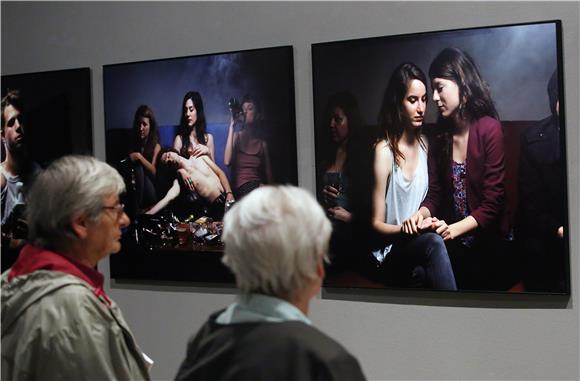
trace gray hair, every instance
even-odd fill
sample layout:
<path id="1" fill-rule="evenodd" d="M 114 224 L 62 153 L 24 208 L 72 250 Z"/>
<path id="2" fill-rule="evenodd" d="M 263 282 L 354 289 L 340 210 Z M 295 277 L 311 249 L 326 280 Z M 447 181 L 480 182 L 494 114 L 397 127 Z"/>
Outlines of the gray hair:
<path id="1" fill-rule="evenodd" d="M 276 296 L 293 296 L 307 285 L 308 281 L 316 277 L 317 263 L 322 255 L 325 261 L 332 227 L 320 205 L 307 191 L 293 186 L 264 186 L 253 191 L 231 209 L 224 217 L 224 229 L 222 238 L 225 244 L 225 253 L 222 261 L 235 275 L 238 288 L 243 295 L 255 292 Z"/>
<path id="2" fill-rule="evenodd" d="M 125 185 L 123 179 L 115 169 L 109 165 L 90 156 L 70 155 L 57 159 L 38 175 L 34 181 L 27 195 L 26 202 L 26 214 L 29 232 L 29 238 L 32 243 L 41 247 L 49 247 L 68 239 L 77 239 L 71 228 L 71 223 L 76 214 L 84 214 L 90 219 L 96 220 L 102 211 L 104 199 L 113 194 L 119 194 L 125 190 Z"/>

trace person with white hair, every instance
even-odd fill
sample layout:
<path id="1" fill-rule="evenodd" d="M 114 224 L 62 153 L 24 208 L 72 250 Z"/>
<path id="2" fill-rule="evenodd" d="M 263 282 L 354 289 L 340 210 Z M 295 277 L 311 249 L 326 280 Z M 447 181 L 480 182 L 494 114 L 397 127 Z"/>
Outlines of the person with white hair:
<path id="1" fill-rule="evenodd" d="M 96 270 L 97 261 L 120 250 L 121 230 L 129 225 L 130 221 L 119 201 L 119 195 L 125 188 L 122 178 L 111 166 L 88 156 L 65 156 L 55 161 L 35 179 L 27 196 L 27 218 L 29 226 L 29 244 L 23 247 L 15 264 L 1 276 L 1 345 L 2 351 L 1 380 L 148 380 L 149 376 L 145 356 L 139 348 L 118 307 L 103 291 L 103 275 Z"/>
<path id="2" fill-rule="evenodd" d="M 176 380 L 237 380 L 277 380 L 366 380 L 358 361 L 339 344 L 315 328 L 307 317 L 310 301 L 320 290 L 325 273 L 324 268 L 331 230 L 331 225 L 320 205 L 307 191 L 291 186 L 265 186 L 252 191 L 225 215 L 223 237 L 225 248 L 223 262 L 234 273 L 239 293 L 236 301 L 225 309 L 214 313 L 188 344 L 186 357 L 176 374 Z"/>

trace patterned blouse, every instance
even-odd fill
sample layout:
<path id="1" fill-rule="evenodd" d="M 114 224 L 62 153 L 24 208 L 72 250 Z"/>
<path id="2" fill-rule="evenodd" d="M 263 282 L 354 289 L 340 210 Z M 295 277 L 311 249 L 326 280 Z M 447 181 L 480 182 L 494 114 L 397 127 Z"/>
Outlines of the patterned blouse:
<path id="1" fill-rule="evenodd" d="M 467 175 L 465 162 L 463 163 L 458 163 L 454 161 L 452 168 L 452 176 L 454 193 L 453 194 L 454 207 L 455 215 L 458 221 L 463 219 L 470 215 L 470 213 L 467 201 L 466 188 L 466 175 Z M 475 237 L 471 235 L 466 235 L 460 238 L 461 242 L 467 247 L 471 247 Z"/>

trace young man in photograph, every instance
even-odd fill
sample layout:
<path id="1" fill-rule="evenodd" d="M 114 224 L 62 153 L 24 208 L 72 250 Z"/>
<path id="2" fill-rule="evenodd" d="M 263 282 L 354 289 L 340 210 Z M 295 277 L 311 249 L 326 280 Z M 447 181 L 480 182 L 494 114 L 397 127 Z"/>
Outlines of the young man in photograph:
<path id="1" fill-rule="evenodd" d="M 27 150 L 26 139 L 23 117 L 23 108 L 21 96 L 18 91 L 10 91 L 1 99 L 1 135 L 4 158 L 0 166 L 2 245 L 3 249 L 2 270 L 14 261 L 9 257 L 15 257 L 19 249 L 23 244 L 26 233 L 26 226 L 23 215 L 24 209 L 24 198 L 26 187 L 39 170 L 38 165 L 32 161 Z"/>

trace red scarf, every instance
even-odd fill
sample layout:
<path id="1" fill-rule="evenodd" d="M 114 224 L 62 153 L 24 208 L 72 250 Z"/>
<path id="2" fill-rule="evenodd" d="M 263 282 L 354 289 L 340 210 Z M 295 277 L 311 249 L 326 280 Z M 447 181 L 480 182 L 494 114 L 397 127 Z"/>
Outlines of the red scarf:
<path id="1" fill-rule="evenodd" d="M 17 260 L 10 270 L 8 277 L 9 282 L 15 277 L 28 274 L 38 270 L 42 270 L 57 271 L 78 277 L 88 283 L 94 288 L 94 292 L 97 297 L 103 296 L 103 298 L 110 307 L 111 301 L 104 292 L 103 286 L 104 280 L 104 276 L 95 269 L 80 263 L 69 257 L 54 252 L 28 244 L 22 248 Z"/>

